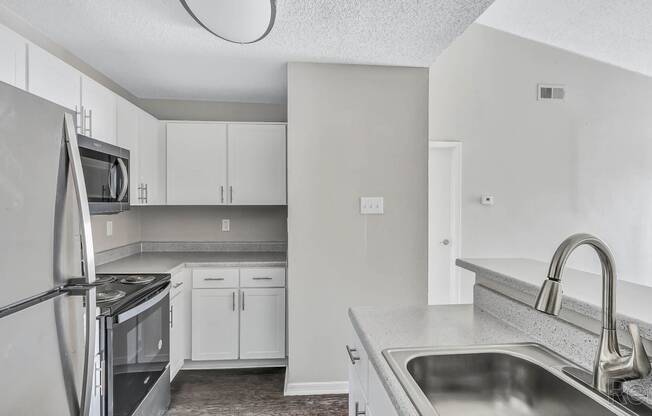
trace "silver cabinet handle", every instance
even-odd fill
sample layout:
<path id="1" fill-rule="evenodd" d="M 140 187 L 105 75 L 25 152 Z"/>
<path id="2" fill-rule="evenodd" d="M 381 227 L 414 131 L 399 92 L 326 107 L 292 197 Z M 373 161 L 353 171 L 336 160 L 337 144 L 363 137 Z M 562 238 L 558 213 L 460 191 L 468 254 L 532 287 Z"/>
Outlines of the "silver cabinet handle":
<path id="1" fill-rule="evenodd" d="M 272 280 L 272 277 L 268 277 L 264 276 L 266 277 L 254 277 L 251 279 L 256 280 Z"/>
<path id="2" fill-rule="evenodd" d="M 224 278 L 220 277 L 207 277 L 209 278 L 204 278 L 205 281 L 221 281 L 225 280 Z"/>
<path id="3" fill-rule="evenodd" d="M 175 289 L 183 285 L 183 282 L 178 282 L 173 285 L 173 289 Z"/>
<path id="4" fill-rule="evenodd" d="M 358 362 L 360 359 L 360 357 L 359 356 L 355 356 L 352 354 L 357 352 L 357 349 L 349 347 L 350 346 L 346 345 L 346 349 L 352 365 L 355 365 L 357 360 Z"/>
<path id="5" fill-rule="evenodd" d="M 220 196 L 221 202 L 223 205 L 224 201 L 224 187 L 222 184 L 220 187 Z"/>
<path id="6" fill-rule="evenodd" d="M 83 124 L 82 126 L 83 118 L 81 112 L 78 105 L 75 105 L 75 116 L 76 132 L 80 134 L 83 133 Z"/>
<path id="7" fill-rule="evenodd" d="M 242 291 L 242 311 L 246 310 L 245 309 L 245 293 L 246 292 Z"/>
<path id="8" fill-rule="evenodd" d="M 359 410 L 359 402 L 355 402 L 355 416 L 361 416 L 366 415 L 366 411 L 364 410 Z"/>
<path id="9" fill-rule="evenodd" d="M 236 291 L 232 292 L 232 310 L 235 311 L 235 292 Z"/>
<path id="10" fill-rule="evenodd" d="M 145 204 L 148 204 L 148 184 L 144 184 L 144 200 Z"/>
<path id="11" fill-rule="evenodd" d="M 88 136 L 88 137 L 92 137 L 92 111 L 90 108 L 87 112 L 83 110 L 85 109 L 84 108 L 82 105 L 82 110 L 84 122 L 83 124 L 84 128 L 84 134 Z M 88 124 L 87 125 L 86 120 L 88 120 Z"/>
<path id="12" fill-rule="evenodd" d="M 231 205 L 233 202 L 233 186 L 229 186 L 230 200 Z"/>
<path id="13" fill-rule="evenodd" d="M 170 308 L 170 328 L 173 328 L 174 320 L 174 305 L 171 305 Z"/>

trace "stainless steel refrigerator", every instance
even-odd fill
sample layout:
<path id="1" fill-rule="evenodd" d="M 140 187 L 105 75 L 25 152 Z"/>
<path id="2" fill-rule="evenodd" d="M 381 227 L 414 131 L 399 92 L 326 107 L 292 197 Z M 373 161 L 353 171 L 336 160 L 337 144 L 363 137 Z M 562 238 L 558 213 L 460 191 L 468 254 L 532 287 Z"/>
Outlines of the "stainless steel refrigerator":
<path id="1" fill-rule="evenodd" d="M 94 401 L 100 396 L 94 384 L 96 357 L 96 316 L 93 251 L 89 212 L 73 117 L 70 111 L 0 81 L 0 415 L 88 415 L 94 413 Z"/>

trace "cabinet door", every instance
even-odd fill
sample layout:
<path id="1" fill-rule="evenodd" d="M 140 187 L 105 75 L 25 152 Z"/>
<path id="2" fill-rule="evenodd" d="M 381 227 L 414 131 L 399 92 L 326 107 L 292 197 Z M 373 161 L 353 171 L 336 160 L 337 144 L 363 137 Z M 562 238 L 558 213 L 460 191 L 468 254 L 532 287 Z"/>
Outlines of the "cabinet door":
<path id="1" fill-rule="evenodd" d="M 17 34 L 4 26 L 0 25 L 0 81 L 4 82 L 22 89 L 26 89 L 26 41 Z"/>
<path id="2" fill-rule="evenodd" d="M 286 205 L 286 125 L 242 124 L 228 124 L 228 145 L 229 203 L 237 205 Z"/>
<path id="3" fill-rule="evenodd" d="M 185 318 L 184 314 L 185 310 L 185 298 L 180 294 L 172 298 L 170 305 L 170 358 L 171 380 L 175 377 L 177 373 L 183 366 L 185 354 L 185 338 L 184 340 L 185 331 L 184 326 Z"/>
<path id="4" fill-rule="evenodd" d="M 84 126 L 85 130 L 84 134 L 96 139 L 112 144 L 116 144 L 116 95 L 111 91 L 87 76 L 82 75 L 82 97 L 81 101 L 85 114 Z"/>
<path id="5" fill-rule="evenodd" d="M 165 140 L 161 133 L 161 123 L 154 117 L 144 111 L 139 110 L 139 179 L 138 183 L 141 188 L 141 200 L 143 205 L 166 205 L 165 172 Z"/>
<path id="6" fill-rule="evenodd" d="M 78 110 L 80 105 L 81 93 L 81 73 L 69 65 L 35 45 L 29 44 L 29 81 L 28 90 L 32 93 L 69 109 Z"/>
<path id="7" fill-rule="evenodd" d="M 367 410 L 367 406 L 366 399 L 363 392 L 362 387 L 357 376 L 356 371 L 350 363 L 348 367 L 349 381 L 349 413 L 348 411 L 349 416 L 359 416 L 360 414 L 364 415 Z"/>
<path id="8" fill-rule="evenodd" d="M 227 202 L 227 177 L 226 158 L 227 154 L 226 125 L 217 123 L 167 123 L 167 200 L 169 205 L 221 205 Z"/>
<path id="9" fill-rule="evenodd" d="M 193 289 L 192 294 L 192 360 L 225 360 L 238 358 L 238 291 L 234 289 Z"/>
<path id="10" fill-rule="evenodd" d="M 240 359 L 262 359 L 285 358 L 285 288 L 274 288 L 272 289 L 241 289 L 241 297 L 240 354 Z"/>
<path id="11" fill-rule="evenodd" d="M 139 188 L 139 110 L 137 107 L 121 97 L 117 97 L 116 112 L 116 133 L 117 145 L 130 150 L 129 171 L 130 180 L 129 184 L 130 188 L 129 201 L 131 205 L 142 205 L 142 197 Z"/>

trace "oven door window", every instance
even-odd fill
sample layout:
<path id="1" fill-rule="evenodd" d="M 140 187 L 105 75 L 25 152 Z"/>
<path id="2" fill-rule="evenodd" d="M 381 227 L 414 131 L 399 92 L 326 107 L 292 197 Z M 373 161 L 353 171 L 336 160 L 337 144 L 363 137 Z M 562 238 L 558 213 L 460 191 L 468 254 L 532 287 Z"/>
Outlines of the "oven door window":
<path id="1" fill-rule="evenodd" d="M 119 158 L 114 156 L 84 148 L 80 148 L 80 153 L 89 202 L 120 202 L 118 198 L 125 184 Z"/>
<path id="2" fill-rule="evenodd" d="M 130 416 L 165 370 L 169 362 L 169 295 L 159 302 L 141 313 L 124 322 L 117 324 L 113 323 L 112 336 L 112 363 L 113 415 L 118 416 Z"/>

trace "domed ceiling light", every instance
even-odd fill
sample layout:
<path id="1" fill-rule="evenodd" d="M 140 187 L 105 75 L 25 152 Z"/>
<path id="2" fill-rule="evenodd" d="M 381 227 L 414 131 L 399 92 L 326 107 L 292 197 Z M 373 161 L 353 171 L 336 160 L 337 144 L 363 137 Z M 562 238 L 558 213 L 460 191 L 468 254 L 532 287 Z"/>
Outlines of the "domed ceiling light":
<path id="1" fill-rule="evenodd" d="M 205 29 L 221 39 L 234 43 L 247 44 L 259 41 L 269 34 L 274 24 L 276 15 L 276 0 L 180 0 L 187 12 Z"/>

